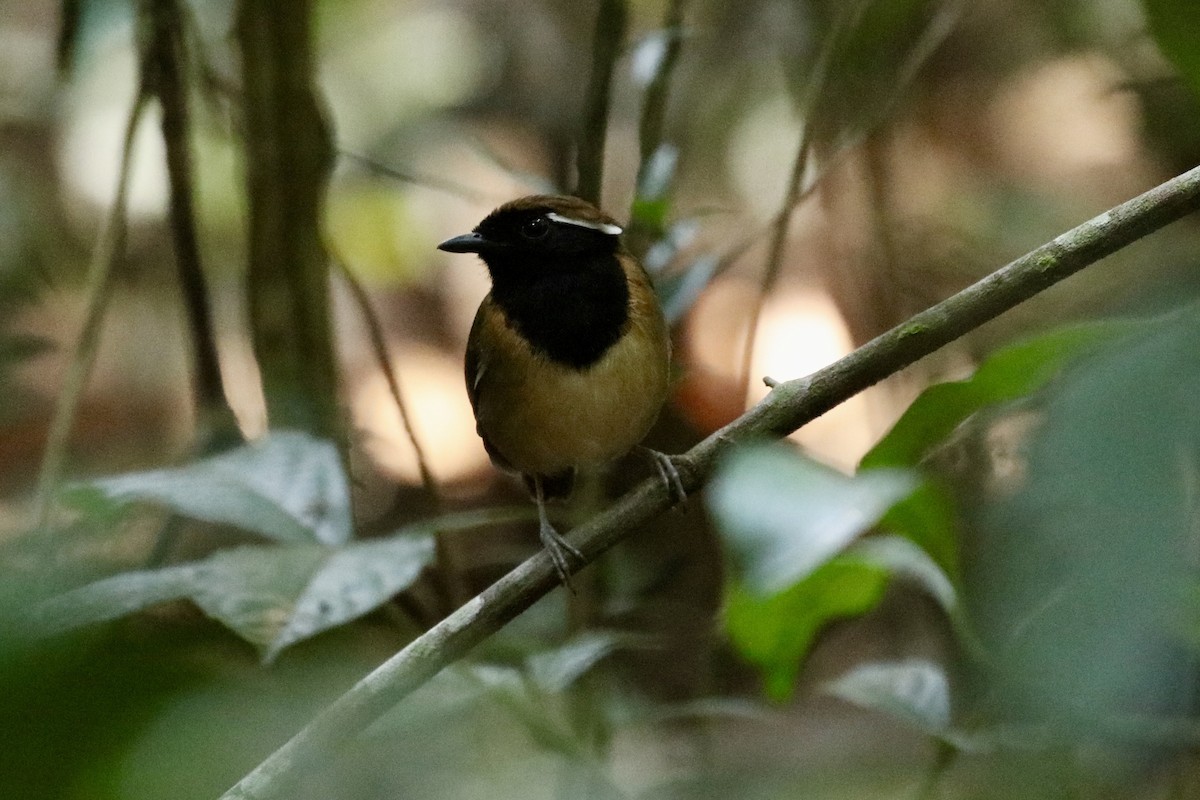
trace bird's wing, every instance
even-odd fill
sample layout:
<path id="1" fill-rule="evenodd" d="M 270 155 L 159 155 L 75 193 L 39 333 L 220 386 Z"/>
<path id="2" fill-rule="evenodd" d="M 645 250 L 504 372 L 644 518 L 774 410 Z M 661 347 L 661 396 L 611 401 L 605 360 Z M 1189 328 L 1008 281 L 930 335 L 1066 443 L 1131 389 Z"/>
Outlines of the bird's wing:
<path id="1" fill-rule="evenodd" d="M 480 334 L 483 326 L 484 309 L 490 302 L 490 297 L 484 300 L 476 314 L 468 338 L 464 361 L 464 375 L 468 397 L 474 412 L 478 412 L 479 387 L 487 368 L 486 358 L 480 343 L 482 338 Z"/>
<path id="2" fill-rule="evenodd" d="M 488 369 L 487 349 L 483 344 L 486 337 L 483 331 L 486 315 L 492 312 L 490 295 L 485 298 L 475 316 L 468 339 L 464 360 L 464 376 L 468 397 L 477 420 L 476 429 L 492 462 L 502 469 L 513 470 L 512 466 L 495 448 L 478 422 L 481 392 Z"/>

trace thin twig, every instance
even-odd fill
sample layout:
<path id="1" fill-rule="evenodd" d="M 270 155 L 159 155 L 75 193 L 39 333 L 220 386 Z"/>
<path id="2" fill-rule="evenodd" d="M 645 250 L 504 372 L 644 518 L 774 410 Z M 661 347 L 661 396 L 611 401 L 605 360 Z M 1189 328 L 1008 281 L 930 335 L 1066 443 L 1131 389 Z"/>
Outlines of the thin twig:
<path id="1" fill-rule="evenodd" d="M 115 196 L 89 265 L 85 290 L 86 302 L 85 319 L 69 363 L 50 427 L 39 475 L 32 526 L 37 530 L 46 526 L 65 461 L 67 445 L 86 383 L 94 363 L 105 314 L 112 296 L 117 263 L 123 254 L 127 228 L 126 212 L 134 139 L 149 99 L 147 87 L 141 84 L 126 122 Z"/>
<path id="2" fill-rule="evenodd" d="M 804 176 L 808 171 L 816 126 L 810 118 L 819 101 L 828 77 L 831 63 L 844 34 L 854 25 L 863 12 L 866 4 L 859 4 L 841 23 L 837 24 L 825 40 L 814 64 L 807 83 L 808 89 L 801 105 L 805 117 L 781 207 L 772 223 L 771 236 L 763 273 L 747 323 L 747 331 L 740 362 L 738 385 L 748 390 L 750 386 L 750 373 L 759 324 L 767 298 L 775 286 L 782 268 L 783 254 L 794 213 L 802 200 L 811 194 L 804 186 Z M 815 180 L 809 186 L 816 186 Z"/>
<path id="3" fill-rule="evenodd" d="M 807 377 L 781 383 L 755 407 L 675 460 L 685 490 L 691 495 L 705 483 L 718 458 L 737 445 L 765 438 L 785 436 L 855 395 L 1062 280 L 1148 234 L 1200 208 L 1200 166 L 1090 220 L 1016 260 L 973 285 L 876 338 L 835 363 Z M 357 735 L 382 714 L 560 584 L 549 558 L 543 550 L 524 562 L 369 674 L 223 795 L 222 800 L 262 800 L 284 797 L 308 771 L 355 742 Z M 658 479 L 648 479 L 569 535 L 588 563 L 676 502 L 674 494 Z"/>
<path id="4" fill-rule="evenodd" d="M 482 204 L 500 199 L 488 195 L 464 184 L 431 175 L 417 173 L 386 165 L 367 156 L 339 148 L 338 155 L 361 166 L 371 172 L 389 177 L 401 182 L 437 190 L 474 203 Z"/>
<path id="5" fill-rule="evenodd" d="M 777 281 L 782 264 L 782 254 L 793 214 L 799 205 L 812 194 L 831 171 L 831 164 L 805 186 L 803 182 L 813 146 L 812 136 L 815 126 L 811 120 L 805 120 L 784 201 L 772 223 L 772 236 L 763 276 L 750 316 L 739 372 L 739 386 L 751 386 L 750 372 L 759 323 L 767 297 Z M 894 113 L 905 88 L 915 79 L 920 69 L 956 24 L 963 7 L 963 0 L 955 0 L 939 10 L 924 31 L 898 74 L 895 91 L 874 120 L 868 123 L 838 147 L 831 160 L 837 159 L 856 148 L 880 125 Z M 823 90 L 830 65 L 842 36 L 859 22 L 866 9 L 866 3 L 852 9 L 844 23 L 836 27 L 828 39 L 814 66 L 807 96 L 803 104 L 806 110 L 814 108 Z"/>
<path id="6" fill-rule="evenodd" d="M 382 326 L 372 307 L 368 293 L 357 278 L 340 258 L 334 258 L 334 262 L 362 315 L 377 362 L 386 379 L 394 402 L 399 412 L 404 430 L 413 448 L 422 484 L 435 503 L 439 500 L 439 488 L 430 468 L 423 448 L 416 433 L 411 414 L 400 387 L 398 376 L 390 358 Z"/>
<path id="7" fill-rule="evenodd" d="M 774 221 L 764 270 L 747 323 L 747 330 L 740 362 L 738 386 L 749 387 L 753 356 L 760 320 L 767 298 L 775 287 L 782 267 L 783 255 L 792 219 L 802 197 L 808 195 L 802 191 L 803 177 L 807 170 L 812 146 L 811 125 L 805 124 L 789 178 L 789 182 L 781 208 Z"/>
<path id="8" fill-rule="evenodd" d="M 593 41 L 592 66 L 583 109 L 583 118 L 577 146 L 577 186 L 575 192 L 577 196 L 599 206 L 603 182 L 604 154 L 609 113 L 612 77 L 626 29 L 628 13 L 625 0 L 600 0 Z"/>
<path id="9" fill-rule="evenodd" d="M 655 204 L 668 194 L 674 178 L 674 150 L 663 146 L 666 112 L 671 78 L 674 72 L 682 46 L 683 34 L 683 22 L 686 0 L 669 0 L 663 23 L 663 50 L 646 85 L 639 120 L 639 160 L 630 215 L 630 224 L 625 237 L 626 245 L 635 256 L 641 258 L 656 240 L 661 240 L 665 233 L 661 220 L 656 219 L 652 225 L 638 212 L 642 203 Z M 660 166 L 663 162 L 659 157 L 670 152 L 671 167 L 663 173 Z"/>

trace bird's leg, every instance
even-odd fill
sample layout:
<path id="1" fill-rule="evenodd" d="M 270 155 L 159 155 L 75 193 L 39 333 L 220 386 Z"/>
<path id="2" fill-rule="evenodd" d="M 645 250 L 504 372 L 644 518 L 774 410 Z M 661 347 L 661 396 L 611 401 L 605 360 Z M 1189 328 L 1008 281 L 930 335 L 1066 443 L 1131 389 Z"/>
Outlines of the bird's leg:
<path id="1" fill-rule="evenodd" d="M 545 506 L 545 498 L 541 475 L 534 475 L 533 480 L 539 519 L 539 537 L 551 560 L 562 584 L 573 591 L 570 578 L 569 559 L 573 558 L 579 563 L 583 563 L 585 559 L 580 551 L 562 537 L 549 521 Z"/>
<path id="2" fill-rule="evenodd" d="M 681 503 L 687 499 L 687 493 L 683 486 L 682 479 L 671 455 L 652 449 L 643 445 L 639 445 L 638 450 L 651 460 L 660 478 L 676 502 Z"/>

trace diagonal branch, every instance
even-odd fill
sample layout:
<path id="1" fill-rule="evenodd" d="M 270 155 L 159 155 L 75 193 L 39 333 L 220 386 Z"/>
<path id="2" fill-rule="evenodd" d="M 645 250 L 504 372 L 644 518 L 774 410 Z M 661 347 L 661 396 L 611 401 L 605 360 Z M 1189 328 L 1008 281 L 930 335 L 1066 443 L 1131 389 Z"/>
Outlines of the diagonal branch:
<path id="1" fill-rule="evenodd" d="M 1200 208 L 1200 166 L 1094 218 L 1016 260 L 968 288 L 876 338 L 840 360 L 806 378 L 779 383 L 765 400 L 676 460 L 685 489 L 691 493 L 703 485 L 719 457 L 734 446 L 756 439 L 784 436 L 874 384 L 1062 280 L 1148 234 Z M 462 656 L 559 584 L 547 554 L 538 552 L 361 680 L 225 794 L 221 800 L 261 800 L 289 796 L 289 787 L 320 762 L 353 743 L 358 733 L 439 671 Z M 646 480 L 605 511 L 570 533 L 572 542 L 590 561 L 673 504 L 672 494 L 658 480 Z"/>
<path id="2" fill-rule="evenodd" d="M 85 387 L 95 360 L 106 312 L 115 287 L 115 274 L 124 250 L 127 228 L 126 212 L 136 133 L 150 98 L 148 88 L 144 82 L 140 85 L 125 127 L 117 185 L 113 202 L 91 258 L 86 279 L 86 313 L 83 325 L 70 359 L 54 412 L 39 473 L 33 519 L 33 528 L 44 528 L 49 520 L 50 511 L 66 460 L 68 442 Z"/>

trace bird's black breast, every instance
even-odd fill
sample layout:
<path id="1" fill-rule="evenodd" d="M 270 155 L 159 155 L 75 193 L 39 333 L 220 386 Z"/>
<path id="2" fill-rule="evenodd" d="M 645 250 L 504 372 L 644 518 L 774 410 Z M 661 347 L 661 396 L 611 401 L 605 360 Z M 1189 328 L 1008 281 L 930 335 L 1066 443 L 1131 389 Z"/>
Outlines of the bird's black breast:
<path id="1" fill-rule="evenodd" d="M 629 291 L 624 272 L 615 254 L 603 254 L 584 259 L 574 258 L 565 263 L 544 262 L 524 264 L 510 271 L 495 271 L 492 299 L 504 312 L 509 322 L 535 351 L 559 363 L 577 369 L 585 369 L 599 360 L 623 335 L 629 323 Z"/>

